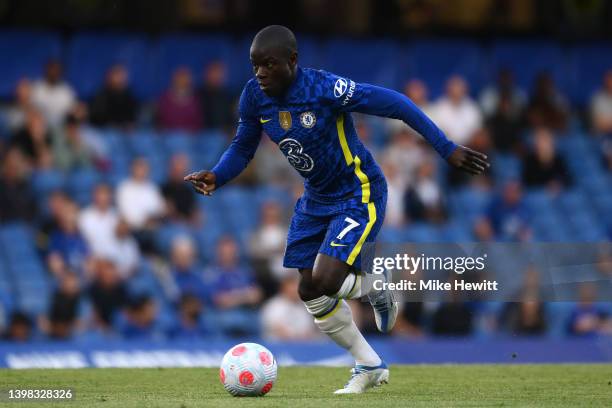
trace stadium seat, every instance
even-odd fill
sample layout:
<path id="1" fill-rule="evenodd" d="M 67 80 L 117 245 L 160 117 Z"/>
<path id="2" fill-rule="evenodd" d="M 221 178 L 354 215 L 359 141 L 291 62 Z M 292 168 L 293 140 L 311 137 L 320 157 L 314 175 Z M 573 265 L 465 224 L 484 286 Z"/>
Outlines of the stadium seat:
<path id="1" fill-rule="evenodd" d="M 59 34 L 55 33 L 35 31 L 1 30 L 0 35 L 0 79 L 0 98 L 8 99 L 13 96 L 15 85 L 20 78 L 26 77 L 32 79 L 37 79 L 41 77 L 43 73 L 45 64 L 51 59 L 60 57 L 61 53 L 61 43 Z"/>
<path id="2" fill-rule="evenodd" d="M 572 79 L 571 93 L 572 101 L 582 107 L 586 106 L 594 92 L 602 85 L 603 74 L 608 70 L 612 69 L 612 43 L 593 43 L 588 45 L 581 45 L 573 47 L 570 53 L 571 81 Z"/>
<path id="3" fill-rule="evenodd" d="M 556 82 L 557 86 L 564 90 L 569 89 L 569 84 L 567 83 L 568 69 L 567 59 L 557 43 L 542 41 L 520 41 L 498 40 L 493 43 L 490 55 L 491 64 L 488 71 L 493 77 L 489 79 L 494 81 L 496 73 L 503 69 L 510 69 L 514 74 L 516 82 L 519 86 L 528 91 L 532 89 L 534 80 L 539 73 L 544 72 L 550 73 Z"/>
<path id="4" fill-rule="evenodd" d="M 150 46 L 145 37 L 137 35 L 116 33 L 112 34 L 104 33 L 81 33 L 73 36 L 67 47 L 66 67 L 67 77 L 81 98 L 88 99 L 103 85 L 106 71 L 113 65 L 119 63 L 125 66 L 129 74 L 130 85 L 136 96 L 144 99 L 154 96 L 152 92 L 152 84 L 154 68 L 150 60 Z"/>
<path id="5" fill-rule="evenodd" d="M 389 40 L 357 40 L 339 39 L 326 42 L 322 48 L 322 62 L 324 69 L 338 75 L 347 77 L 357 82 L 366 82 L 381 86 L 396 88 L 398 84 L 397 64 L 387 63 L 399 57 L 397 44 Z"/>
<path id="6" fill-rule="evenodd" d="M 407 46 L 402 46 L 399 57 L 401 66 L 402 78 L 403 82 L 409 78 L 417 78 L 423 80 L 428 85 L 430 98 L 434 99 L 443 94 L 446 82 L 449 77 L 456 74 L 462 76 L 469 82 L 471 93 L 475 95 L 485 84 L 485 77 L 483 53 L 481 47 L 473 41 L 457 39 L 459 40 L 431 40 L 415 41 Z M 395 57 L 390 58 L 391 62 Z"/>
<path id="7" fill-rule="evenodd" d="M 32 175 L 31 180 L 33 190 L 38 197 L 44 196 L 56 190 L 62 190 L 65 186 L 65 180 L 64 176 L 60 171 L 50 169 L 46 170 L 35 171 Z"/>
<path id="8" fill-rule="evenodd" d="M 101 175 L 96 171 L 92 169 L 81 169 L 68 174 L 66 182 L 69 194 L 82 206 L 91 201 L 92 192 L 96 184 L 100 183 L 102 179 Z"/>
<path id="9" fill-rule="evenodd" d="M 182 66 L 188 67 L 192 73 L 195 85 L 199 85 L 202 80 L 202 72 L 206 65 L 218 60 L 229 61 L 233 50 L 233 43 L 225 36 L 215 35 L 174 34 L 162 36 L 154 49 L 153 58 L 153 63 L 157 68 L 153 87 L 155 96 L 161 94 L 167 87 L 175 69 Z M 243 63 L 248 66 L 248 56 Z"/>

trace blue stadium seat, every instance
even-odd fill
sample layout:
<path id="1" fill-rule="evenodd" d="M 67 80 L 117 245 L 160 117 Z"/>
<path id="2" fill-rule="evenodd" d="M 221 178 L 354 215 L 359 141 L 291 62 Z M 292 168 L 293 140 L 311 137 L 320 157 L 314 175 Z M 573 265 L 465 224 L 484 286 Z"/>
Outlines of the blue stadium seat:
<path id="1" fill-rule="evenodd" d="M 81 205 L 83 205 L 91 201 L 92 196 L 92 192 L 95 186 L 102 181 L 101 175 L 96 171 L 92 169 L 84 169 L 82 170 L 74 171 L 68 175 L 66 183 L 69 194 Z"/>
<path id="2" fill-rule="evenodd" d="M 420 243 L 422 242 L 429 243 L 440 242 L 440 235 L 435 227 L 430 224 L 422 223 L 415 223 L 407 226 L 402 232 L 402 242 L 415 242 Z"/>
<path id="3" fill-rule="evenodd" d="M 606 71 L 612 69 L 612 43 L 592 43 L 588 45 L 574 46 L 570 54 L 572 87 L 571 92 L 572 100 L 580 106 L 586 105 L 595 91 L 601 87 L 603 75 Z"/>
<path id="4" fill-rule="evenodd" d="M 398 84 L 397 64 L 388 63 L 398 58 L 398 49 L 397 44 L 389 40 L 357 40 L 339 39 L 326 42 L 322 48 L 322 68 L 338 75 L 347 77 L 358 82 L 366 82 L 381 86 L 396 88 Z"/>
<path id="5" fill-rule="evenodd" d="M 514 73 L 516 82 L 520 86 L 529 92 L 532 88 L 534 80 L 538 74 L 545 71 L 550 73 L 558 86 L 562 89 L 567 90 L 569 86 L 567 82 L 568 72 L 568 65 L 565 57 L 561 49 L 557 43 L 545 41 L 522 41 L 514 40 L 510 41 L 500 40 L 493 43 L 490 56 L 491 64 L 489 71 L 493 76 L 502 69 L 509 69 Z"/>
<path id="6" fill-rule="evenodd" d="M 35 171 L 32 175 L 31 180 L 33 189 L 37 196 L 44 196 L 56 190 L 62 190 L 65 186 L 65 180 L 64 176 L 60 171 L 48 169 L 49 170 L 43 170 Z"/>
<path id="7" fill-rule="evenodd" d="M 154 52 L 154 64 L 157 68 L 156 77 L 154 83 L 155 94 L 160 94 L 166 89 L 171 79 L 173 71 L 180 66 L 186 66 L 192 71 L 194 82 L 197 85 L 201 83 L 203 69 L 210 63 L 218 60 L 229 61 L 233 50 L 231 41 L 226 37 L 219 35 L 205 35 L 177 34 L 162 36 L 160 39 Z M 245 56 L 244 64 L 248 66 L 248 56 Z"/>
<path id="8" fill-rule="evenodd" d="M 153 97 L 152 84 L 154 68 L 150 60 L 150 47 L 147 40 L 142 36 L 128 34 L 88 33 L 81 33 L 73 36 L 67 48 L 67 76 L 81 98 L 89 99 L 103 85 L 106 71 L 113 65 L 119 63 L 125 66 L 128 71 L 131 88 L 138 97 L 143 98 Z"/>
<path id="9" fill-rule="evenodd" d="M 183 224 L 175 223 L 166 223 L 157 230 L 155 239 L 157 247 L 165 254 L 170 254 L 172 244 L 173 240 L 179 237 L 183 236 L 189 238 L 193 238 L 193 233 L 188 227 Z"/>
<path id="10" fill-rule="evenodd" d="M 44 66 L 50 59 L 60 57 L 61 47 L 60 36 L 56 33 L 33 31 L 3 30 L 0 34 L 0 76 L 0 98 L 8 98 L 12 96 L 17 82 L 20 78 L 25 77 L 36 79 L 42 76 L 44 70 Z"/>
<path id="11" fill-rule="evenodd" d="M 164 149 L 169 155 L 179 153 L 189 154 L 193 151 L 194 139 L 194 135 L 189 134 L 185 132 L 174 131 L 172 132 L 167 132 L 162 135 L 161 138 L 162 145 Z"/>
<path id="12" fill-rule="evenodd" d="M 491 165 L 494 175 L 496 183 L 500 185 L 503 185 L 509 181 L 514 180 L 518 180 L 521 178 L 522 166 L 520 159 L 515 156 L 504 154 L 496 154 L 491 159 Z"/>
<path id="13" fill-rule="evenodd" d="M 404 82 L 408 76 L 424 80 L 429 89 L 431 98 L 436 98 L 443 94 L 446 82 L 449 77 L 456 74 L 465 78 L 470 85 L 472 94 L 476 94 L 484 85 L 485 76 L 483 52 L 480 46 L 471 40 L 425 40 L 423 41 L 416 41 L 407 47 L 402 47 L 400 56 L 401 72 L 405 75 L 401 78 Z M 393 56 L 387 61 L 394 61 L 397 57 Z"/>

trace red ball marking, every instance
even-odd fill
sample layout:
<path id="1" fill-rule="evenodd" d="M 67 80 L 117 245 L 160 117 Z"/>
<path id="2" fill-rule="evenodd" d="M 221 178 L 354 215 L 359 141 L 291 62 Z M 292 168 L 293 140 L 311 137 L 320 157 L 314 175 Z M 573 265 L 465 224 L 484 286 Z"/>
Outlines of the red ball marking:
<path id="1" fill-rule="evenodd" d="M 252 384 L 254 380 L 254 377 L 252 373 L 248 371 L 244 371 L 240 373 L 239 377 L 239 381 L 242 385 L 247 386 Z"/>
<path id="2" fill-rule="evenodd" d="M 267 366 L 271 365 L 272 363 L 272 359 L 269 353 L 263 351 L 259 353 L 259 356 L 261 363 Z"/>
<path id="3" fill-rule="evenodd" d="M 237 346 L 239 347 L 235 347 L 232 351 L 232 355 L 235 356 L 239 356 L 243 354 L 247 351 L 247 348 L 244 346 Z"/>
<path id="4" fill-rule="evenodd" d="M 262 395 L 267 393 L 272 389 L 273 385 L 273 383 L 271 382 L 267 382 L 269 383 L 265 384 L 261 391 L 262 393 Z"/>
<path id="5" fill-rule="evenodd" d="M 222 367 L 220 370 L 220 371 L 219 375 L 221 383 L 224 384 L 225 382 L 225 373 Z"/>

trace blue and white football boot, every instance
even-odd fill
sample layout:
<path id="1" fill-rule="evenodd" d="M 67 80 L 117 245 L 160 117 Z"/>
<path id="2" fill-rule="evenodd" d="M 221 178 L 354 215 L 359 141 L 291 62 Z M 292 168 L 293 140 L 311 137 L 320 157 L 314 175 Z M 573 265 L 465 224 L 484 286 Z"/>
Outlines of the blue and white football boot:
<path id="1" fill-rule="evenodd" d="M 352 376 L 344 387 L 344 388 L 336 390 L 333 394 L 357 394 L 362 393 L 371 388 L 379 386 L 388 383 L 389 379 L 389 370 L 387 366 L 383 361 L 381 364 L 373 367 L 360 365 L 355 365 L 355 367 L 351 369 Z"/>
<path id="2" fill-rule="evenodd" d="M 395 324 L 398 313 L 398 304 L 395 300 L 393 292 L 388 289 L 384 288 L 380 290 L 372 289 L 368 295 L 368 299 L 374 310 L 375 320 L 378 330 L 383 333 L 387 333 L 391 331 Z M 375 279 L 380 279 L 382 282 L 387 283 L 391 281 L 389 271 L 385 270 L 379 277 L 375 275 Z"/>

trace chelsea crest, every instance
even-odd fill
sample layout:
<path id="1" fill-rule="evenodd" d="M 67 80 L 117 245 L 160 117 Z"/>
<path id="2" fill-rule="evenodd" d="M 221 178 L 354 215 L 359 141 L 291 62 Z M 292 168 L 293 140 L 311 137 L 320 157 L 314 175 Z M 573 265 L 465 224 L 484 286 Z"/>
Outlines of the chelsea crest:
<path id="1" fill-rule="evenodd" d="M 308 111 L 300 114 L 300 122 L 303 127 L 307 128 L 311 128 L 315 125 L 316 121 L 316 117 L 314 113 L 310 111 Z"/>

